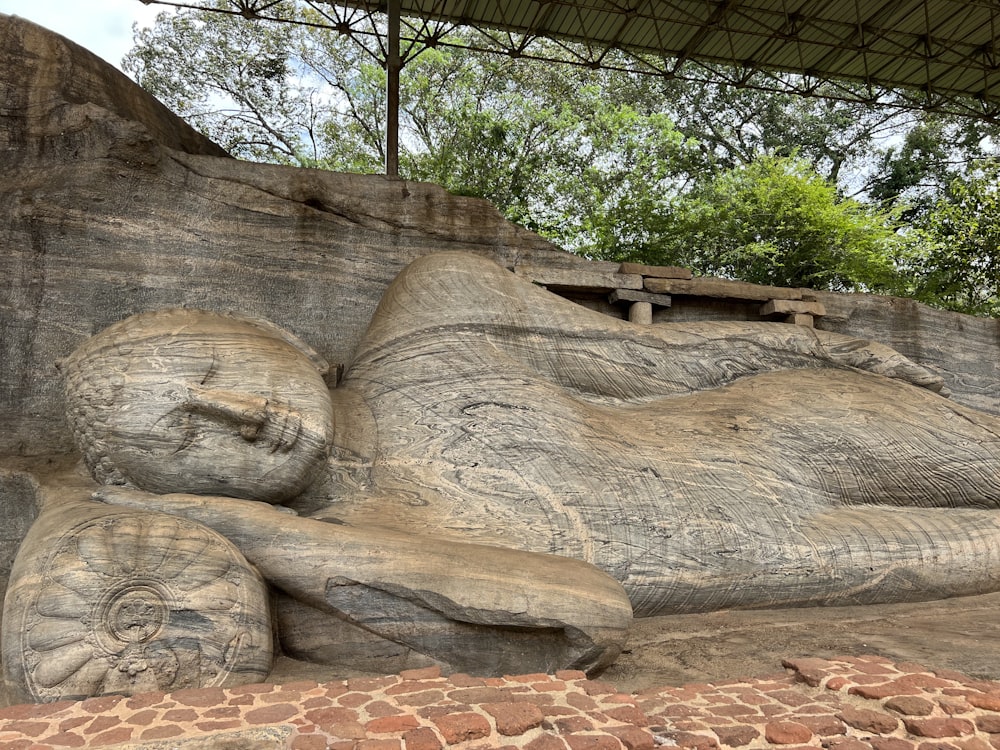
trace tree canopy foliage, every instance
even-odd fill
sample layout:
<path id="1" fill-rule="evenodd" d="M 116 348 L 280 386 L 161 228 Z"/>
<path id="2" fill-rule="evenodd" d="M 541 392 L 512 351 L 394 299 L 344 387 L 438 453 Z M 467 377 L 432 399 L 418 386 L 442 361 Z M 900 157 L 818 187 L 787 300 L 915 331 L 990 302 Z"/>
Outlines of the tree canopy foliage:
<path id="1" fill-rule="evenodd" d="M 762 283 L 836 290 L 907 294 L 933 305 L 977 314 L 1000 315 L 998 276 L 1000 229 L 996 128 L 980 122 L 821 98 L 808 99 L 756 89 L 723 87 L 710 80 L 685 81 L 513 59 L 436 46 L 410 56 L 402 75 L 400 172 L 405 178 L 432 181 L 456 193 L 487 198 L 511 219 L 576 252 L 595 258 L 685 265 L 696 271 Z M 233 154 L 242 158 L 345 171 L 379 172 L 384 162 L 384 70 L 378 59 L 350 39 L 311 24 L 314 11 L 285 0 L 284 16 L 297 16 L 305 24 L 267 24 L 205 11 L 163 13 L 151 29 L 139 30 L 123 66 L 143 86 Z"/>

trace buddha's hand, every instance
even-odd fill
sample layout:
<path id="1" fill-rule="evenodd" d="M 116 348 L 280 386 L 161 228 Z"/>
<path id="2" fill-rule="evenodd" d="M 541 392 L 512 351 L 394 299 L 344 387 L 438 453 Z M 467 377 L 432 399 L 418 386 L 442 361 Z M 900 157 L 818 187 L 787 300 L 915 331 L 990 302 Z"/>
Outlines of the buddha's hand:
<path id="1" fill-rule="evenodd" d="M 867 340 L 816 329 L 815 333 L 823 356 L 833 363 L 847 366 L 892 378 L 903 380 L 917 386 L 925 388 L 946 397 L 950 394 L 941 376 L 927 368 L 914 362 L 888 346 Z"/>
<path id="2" fill-rule="evenodd" d="M 179 493 L 165 494 L 155 494 L 139 489 L 117 485 L 107 485 L 92 493 L 92 500 L 112 505 L 152 510 L 183 516 L 191 516 L 193 511 L 204 511 L 223 501 L 227 504 L 238 503 L 242 506 L 262 511 L 268 510 L 293 515 L 297 515 L 292 509 L 263 502 L 211 496 Z"/>

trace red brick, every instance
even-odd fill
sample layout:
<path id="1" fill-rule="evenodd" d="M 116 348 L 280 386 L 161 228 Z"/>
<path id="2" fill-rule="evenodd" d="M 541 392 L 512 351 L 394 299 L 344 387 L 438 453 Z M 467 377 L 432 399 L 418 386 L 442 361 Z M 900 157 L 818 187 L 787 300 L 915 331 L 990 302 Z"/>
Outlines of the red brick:
<path id="1" fill-rule="evenodd" d="M 978 729 L 984 732 L 995 734 L 1000 733 L 1000 716 L 994 716 L 989 714 L 976 717 L 975 722 Z"/>
<path id="2" fill-rule="evenodd" d="M 652 750 L 655 746 L 654 740 L 652 734 L 635 726 L 626 726 L 622 727 L 609 727 L 605 731 L 617 738 L 627 750 Z"/>
<path id="3" fill-rule="evenodd" d="M 943 712 L 949 715 L 955 715 L 967 713 L 973 710 L 973 707 L 962 697 L 938 696 L 937 702 Z"/>
<path id="4" fill-rule="evenodd" d="M 489 687 L 475 687 L 471 688 L 461 688 L 447 692 L 447 697 L 457 703 L 477 704 L 491 702 L 504 702 L 512 700 L 512 696 L 517 695 L 514 691 L 505 688 Z"/>
<path id="5" fill-rule="evenodd" d="M 552 680 L 552 681 L 532 683 L 531 686 L 533 690 L 540 692 L 564 692 L 567 688 L 566 683 L 559 680 Z"/>
<path id="6" fill-rule="evenodd" d="M 641 710 L 634 706 L 623 706 L 615 708 L 608 708 L 602 707 L 602 712 L 613 719 L 620 722 L 637 726 L 644 727 L 649 724 L 649 720 Z"/>
<path id="7" fill-rule="evenodd" d="M 356 743 L 355 750 L 401 750 L 401 741 L 396 739 L 365 739 Z"/>
<path id="8" fill-rule="evenodd" d="M 811 730 L 801 723 L 789 721 L 773 721 L 767 723 L 765 727 L 765 737 L 767 741 L 773 744 L 783 745 L 802 744 L 809 742 L 813 734 Z"/>
<path id="9" fill-rule="evenodd" d="M 463 713 L 447 714 L 434 718 L 433 720 L 447 744 L 455 744 L 460 742 L 478 739 L 491 735 L 492 728 L 488 720 L 480 714 L 469 712 Z"/>
<path id="10" fill-rule="evenodd" d="M 992 747 L 989 743 L 978 737 L 971 737 L 955 741 L 955 745 L 962 750 L 992 750 Z"/>
<path id="11" fill-rule="evenodd" d="M 577 715 L 578 711 L 569 707 L 555 705 L 557 706 L 539 706 L 541 713 L 546 717 Z"/>
<path id="12" fill-rule="evenodd" d="M 422 680 L 408 680 L 387 688 L 384 691 L 386 695 L 400 695 L 434 689 L 440 689 L 443 684 L 441 681 Z"/>
<path id="13" fill-rule="evenodd" d="M 481 707 L 494 718 L 498 732 L 505 736 L 515 736 L 520 735 L 533 728 L 540 726 L 544 718 L 542 711 L 539 707 L 531 703 L 522 702 L 485 703 Z"/>
<path id="14" fill-rule="evenodd" d="M 450 675 L 446 680 L 455 687 L 481 687 L 486 685 L 485 679 L 478 677 L 474 677 L 464 673 L 457 673 Z"/>
<path id="15" fill-rule="evenodd" d="M 367 737 L 367 732 L 363 726 L 357 722 L 346 722 L 331 725 L 326 730 L 329 734 L 338 738 L 359 740 Z"/>
<path id="16" fill-rule="evenodd" d="M 203 713 L 203 716 L 207 718 L 230 718 L 242 715 L 242 709 L 237 706 L 218 706 L 208 710 Z"/>
<path id="17" fill-rule="evenodd" d="M 81 727 L 91 721 L 92 717 L 88 715 L 84 716 L 76 716 L 67 718 L 58 723 L 59 731 L 69 731 Z"/>
<path id="18" fill-rule="evenodd" d="M 196 720 L 199 716 L 198 712 L 190 708 L 179 708 L 169 710 L 163 713 L 161 720 L 169 722 L 190 722 Z"/>
<path id="19" fill-rule="evenodd" d="M 398 696 L 395 700 L 397 704 L 404 706 L 425 706 L 441 702 L 445 699 L 445 693 L 441 690 L 426 690 L 426 691 Z"/>
<path id="20" fill-rule="evenodd" d="M 118 725 L 122 722 L 118 716 L 98 716 L 89 724 L 88 724 L 84 731 L 86 735 L 98 734 Z"/>
<path id="21" fill-rule="evenodd" d="M 691 750 L 717 750 L 719 746 L 717 740 L 712 736 L 687 732 L 679 732 L 671 731 L 662 734 L 667 738 L 672 740 L 676 743 L 677 747 L 684 748 Z"/>
<path id="22" fill-rule="evenodd" d="M 571 735 L 564 738 L 570 750 L 621 750 L 621 743 L 617 738 L 607 735 Z"/>
<path id="23" fill-rule="evenodd" d="M 748 744 L 760 736 L 759 732 L 755 727 L 748 725 L 737 725 L 725 727 L 716 727 L 712 729 L 718 737 L 721 744 L 733 747 L 740 747 Z"/>
<path id="24" fill-rule="evenodd" d="M 576 693 L 568 693 L 565 698 L 567 703 L 574 708 L 585 711 L 596 710 L 598 706 L 596 702 L 590 697 Z"/>
<path id="25" fill-rule="evenodd" d="M 364 725 L 367 731 L 377 734 L 394 733 L 401 733 L 418 727 L 419 723 L 416 717 L 408 715 L 396 715 L 376 718 L 369 721 Z"/>
<path id="26" fill-rule="evenodd" d="M 563 739 L 552 735 L 541 735 L 525 745 L 525 750 L 567 750 L 567 747 Z"/>
<path id="27" fill-rule="evenodd" d="M 830 670 L 833 666 L 829 660 L 812 657 L 805 657 L 803 658 L 797 658 L 783 659 L 781 663 L 783 667 L 797 671 L 805 669 L 814 670 Z"/>
<path id="28" fill-rule="evenodd" d="M 892 682 L 897 685 L 922 688 L 939 688 L 950 687 L 954 684 L 952 682 L 929 674 L 905 674 Z"/>
<path id="29" fill-rule="evenodd" d="M 61 732 L 52 736 L 45 738 L 45 743 L 49 745 L 61 747 L 84 747 L 88 742 L 80 735 L 70 732 Z"/>
<path id="30" fill-rule="evenodd" d="M 888 700 L 882 705 L 886 708 L 908 716 L 928 716 L 933 713 L 935 707 L 933 703 L 924 698 L 916 696 L 898 696 Z"/>
<path id="31" fill-rule="evenodd" d="M 869 700 L 879 700 L 890 697 L 905 695 L 916 695 L 922 692 L 920 689 L 912 686 L 900 685 L 893 682 L 870 685 L 856 685 L 848 689 L 848 693 L 852 695 L 856 695 Z"/>
<path id="32" fill-rule="evenodd" d="M 404 712 L 396 706 L 386 701 L 374 701 L 366 706 L 365 710 L 368 716 L 372 718 L 378 718 L 397 715 Z"/>
<path id="33" fill-rule="evenodd" d="M 813 702 L 812 698 L 797 690 L 779 690 L 767 694 L 770 699 L 776 700 L 787 706 L 796 707 L 804 705 Z"/>
<path id="34" fill-rule="evenodd" d="M 20 720 L 6 723 L 2 726 L 3 731 L 17 733 L 29 737 L 37 737 L 50 731 L 52 726 L 49 722 L 37 721 Z"/>
<path id="35" fill-rule="evenodd" d="M 989 711 L 1000 712 L 1000 695 L 979 693 L 970 693 L 966 695 L 966 700 L 974 707 Z"/>
<path id="36" fill-rule="evenodd" d="M 49 717 L 60 712 L 71 708 L 75 708 L 78 704 L 72 701 L 60 701 L 46 704 L 22 704 L 0 708 L 0 720 L 16 720 Z"/>
<path id="37" fill-rule="evenodd" d="M 229 694 L 234 696 L 243 695 L 254 694 L 254 695 L 273 692 L 278 686 L 268 683 L 256 683 L 233 687 L 228 690 Z"/>
<path id="38" fill-rule="evenodd" d="M 125 721 L 130 724 L 141 726 L 147 725 L 159 716 L 159 712 L 151 709 L 145 709 L 130 715 Z"/>
<path id="39" fill-rule="evenodd" d="M 243 722 L 237 719 L 222 720 L 209 720 L 196 722 L 195 726 L 198 730 L 206 732 L 213 731 L 220 731 L 234 729 L 243 726 Z"/>
<path id="40" fill-rule="evenodd" d="M 348 708 L 359 708 L 367 703 L 370 703 L 372 698 L 368 693 L 346 693 L 338 698 L 337 699 L 337 703 Z"/>
<path id="41" fill-rule="evenodd" d="M 178 690 L 171 694 L 171 698 L 178 703 L 186 706 L 201 707 L 208 707 L 217 706 L 226 702 L 226 692 L 221 688 L 217 687 L 213 688 L 194 688 Z"/>
<path id="42" fill-rule="evenodd" d="M 125 698 L 123 696 L 115 695 L 109 695 L 89 698 L 80 703 L 80 709 L 85 712 L 92 714 L 104 713 L 112 709 Z"/>
<path id="43" fill-rule="evenodd" d="M 291 742 L 290 750 L 327 750 L 327 739 L 324 735 L 308 734 L 295 736 Z"/>
<path id="44" fill-rule="evenodd" d="M 847 729 L 844 723 L 834 716 L 827 714 L 822 715 L 810 715 L 806 716 L 800 715 L 795 715 L 795 721 L 802 724 L 810 729 L 816 736 L 827 737 L 845 734 Z"/>
<path id="45" fill-rule="evenodd" d="M 304 717 L 307 721 L 317 725 L 324 729 L 334 724 L 353 722 L 357 722 L 359 718 L 357 711 L 348 708 L 338 707 L 326 707 L 305 712 Z"/>
<path id="46" fill-rule="evenodd" d="M 347 686 L 350 691 L 364 692 L 369 693 L 387 688 L 399 682 L 399 678 L 395 676 L 386 676 L 382 677 L 361 677 L 351 678 L 347 680 Z"/>
<path id="47" fill-rule="evenodd" d="M 312 709 L 322 707 L 328 707 L 332 705 L 331 700 L 325 696 L 314 696 L 303 701 L 301 705 L 303 709 Z"/>
<path id="48" fill-rule="evenodd" d="M 796 679 L 812 687 L 819 687 L 828 674 L 822 670 L 804 669 L 796 672 Z"/>
<path id="49" fill-rule="evenodd" d="M 902 739 L 890 737 L 871 737 L 868 741 L 875 750 L 914 750 L 914 743 Z"/>
<path id="50" fill-rule="evenodd" d="M 244 717 L 244 721 L 249 724 L 272 724 L 284 722 L 300 713 L 298 706 L 287 704 L 275 704 L 254 709 L 246 713 Z"/>
<path id="51" fill-rule="evenodd" d="M 525 673 L 527 674 L 515 675 L 505 675 L 503 679 L 506 681 L 514 683 L 528 683 L 543 682 L 549 680 L 551 676 L 546 673 Z"/>
<path id="52" fill-rule="evenodd" d="M 568 734 L 578 732 L 589 731 L 593 729 L 593 723 L 585 716 L 576 715 L 557 718 L 551 724 L 561 733 Z"/>
<path id="53" fill-rule="evenodd" d="M 725 705 L 714 706 L 708 709 L 710 713 L 716 716 L 735 717 L 757 716 L 760 712 L 756 709 L 749 706 L 737 704 Z"/>
<path id="54" fill-rule="evenodd" d="M 434 730 L 429 727 L 421 727 L 407 731 L 403 736 L 404 746 L 406 750 L 440 750 L 443 746 Z"/>
<path id="55" fill-rule="evenodd" d="M 899 724 L 898 720 L 894 717 L 881 712 L 867 709 L 859 709 L 851 707 L 846 707 L 835 716 L 850 726 L 861 731 L 876 734 L 887 734 L 895 731 Z"/>
<path id="56" fill-rule="evenodd" d="M 94 747 L 124 743 L 131 740 L 134 729 L 131 727 L 118 726 L 118 727 L 88 738 L 88 742 Z"/>
<path id="57" fill-rule="evenodd" d="M 574 681 L 586 679 L 586 673 L 580 670 L 557 670 L 554 675 L 557 679 L 565 681 Z"/>
<path id="58" fill-rule="evenodd" d="M 612 694 L 619 692 L 614 686 L 607 683 L 593 680 L 588 680 L 579 684 L 586 694 L 590 696 Z"/>
<path id="59" fill-rule="evenodd" d="M 823 746 L 829 750 L 871 750 L 871 745 L 856 738 L 850 737 L 836 737 L 823 742 Z"/>
<path id="60" fill-rule="evenodd" d="M 975 730 L 974 724 L 966 719 L 950 717 L 946 718 L 912 718 L 904 719 L 905 726 L 910 733 L 919 736 L 933 739 L 957 737 L 974 734 Z"/>
<path id="61" fill-rule="evenodd" d="M 181 736 L 185 732 L 178 725 L 167 725 L 158 725 L 146 728 L 139 737 L 143 741 L 159 739 L 164 739 Z"/>
<path id="62" fill-rule="evenodd" d="M 837 691 L 848 685 L 852 684 L 851 681 L 844 677 L 840 676 L 836 676 L 831 678 L 826 682 L 825 686 L 827 689 Z"/>

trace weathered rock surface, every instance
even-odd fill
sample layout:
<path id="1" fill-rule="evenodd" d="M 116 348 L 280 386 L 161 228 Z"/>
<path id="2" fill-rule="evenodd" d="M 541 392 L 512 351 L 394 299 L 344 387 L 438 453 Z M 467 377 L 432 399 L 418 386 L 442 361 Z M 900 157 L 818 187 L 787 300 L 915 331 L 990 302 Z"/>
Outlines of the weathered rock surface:
<path id="1" fill-rule="evenodd" d="M 314 661 L 357 667 L 365 662 L 370 670 L 404 663 L 413 666 L 441 665 L 452 671 L 488 675 L 569 668 L 593 671 L 609 665 L 623 648 L 632 616 L 630 603 L 618 583 L 589 564 L 564 557 L 475 544 L 376 526 L 347 526 L 288 515 L 265 504 L 225 498 L 178 494 L 156 495 L 108 487 L 98 494 L 107 501 L 135 508 L 165 511 L 211 527 L 233 541 L 271 584 L 297 602 L 279 615 L 284 648 L 292 655 Z"/>
<path id="2" fill-rule="evenodd" d="M 63 497 L 49 504 L 27 535 L 14 564 L 4 606 L 2 644 L 4 677 L 9 689 L 23 701 L 45 702 L 111 693 L 125 694 L 192 687 L 235 685 L 260 681 L 270 672 L 272 657 L 271 617 L 264 582 L 228 540 L 203 526 L 166 514 L 111 508 L 89 500 Z"/>
<path id="3" fill-rule="evenodd" d="M 940 378 L 884 346 L 825 331 L 780 323 L 720 322 L 642 326 L 610 318 L 553 295 L 480 257 L 451 253 L 423 257 L 408 266 L 387 290 L 358 353 L 333 395 L 336 430 L 330 477 L 316 493 L 328 500 L 320 516 L 358 525 L 379 522 L 415 533 L 448 535 L 586 560 L 622 582 L 638 616 L 725 608 L 905 601 L 998 590 L 1000 580 L 1000 419 L 942 398 Z"/>
<path id="4" fill-rule="evenodd" d="M 386 286 L 409 261 L 433 251 L 459 249 L 487 256 L 508 267 L 544 268 L 552 283 L 588 276 L 614 280 L 619 264 L 591 263 L 557 250 L 537 236 L 508 223 L 486 202 L 453 196 L 432 185 L 239 162 L 228 157 L 113 68 L 71 42 L 17 17 L 0 16 L 0 196 L 0 395 L 0 455 L 38 455 L 71 451 L 71 443 L 62 423 L 63 405 L 55 363 L 91 334 L 136 311 L 171 306 L 209 307 L 265 317 L 303 337 L 333 364 L 348 364 Z M 818 295 L 828 312 L 822 327 L 887 343 L 942 372 L 956 400 L 1000 414 L 1000 323 L 937 312 L 903 300 Z M 676 320 L 721 317 L 741 320 L 740 308 L 695 306 L 682 299 L 661 312 Z"/>
<path id="5" fill-rule="evenodd" d="M 241 312 L 269 319 L 305 338 L 332 363 L 348 362 L 386 285 L 411 259 L 449 247 L 485 254 L 511 266 L 521 259 L 567 266 L 587 265 L 505 220 L 487 202 L 452 196 L 437 186 L 363 176 L 245 163 L 227 157 L 113 68 L 71 42 L 19 18 L 0 16 L 0 180 L 0 331 L 0 454 L 35 455 L 69 450 L 56 363 L 91 334 L 132 313 L 148 309 L 189 306 Z"/>

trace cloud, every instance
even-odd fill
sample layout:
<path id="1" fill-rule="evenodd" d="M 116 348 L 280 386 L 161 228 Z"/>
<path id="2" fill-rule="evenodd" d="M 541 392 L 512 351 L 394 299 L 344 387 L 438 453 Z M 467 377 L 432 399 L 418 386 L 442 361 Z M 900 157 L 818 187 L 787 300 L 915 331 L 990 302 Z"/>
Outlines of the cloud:
<path id="1" fill-rule="evenodd" d="M 84 2 L 80 0 L 0 0 L 0 13 L 20 16 L 68 38 L 119 68 L 123 57 L 132 47 L 132 25 L 136 22 L 143 26 L 151 26 L 157 14 L 167 9 L 163 6 L 145 5 L 137 0 L 91 0 Z"/>

